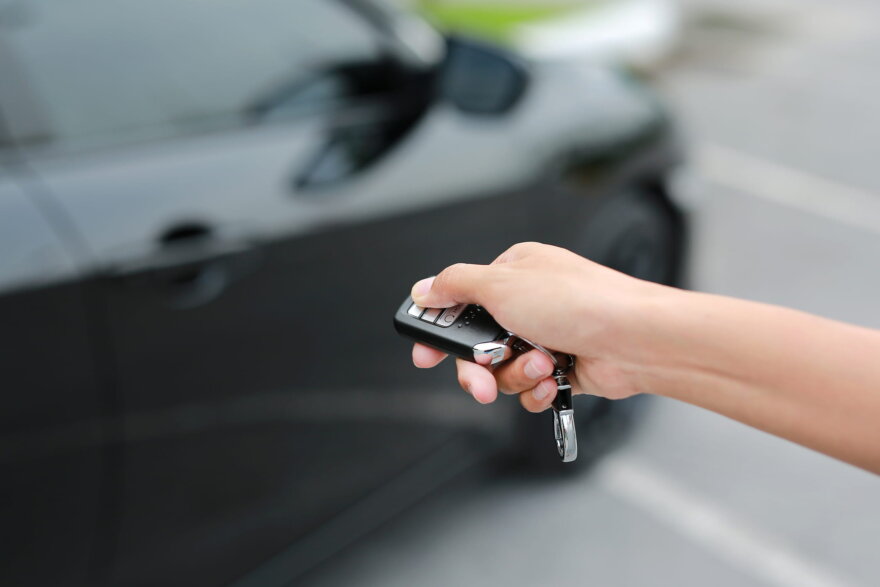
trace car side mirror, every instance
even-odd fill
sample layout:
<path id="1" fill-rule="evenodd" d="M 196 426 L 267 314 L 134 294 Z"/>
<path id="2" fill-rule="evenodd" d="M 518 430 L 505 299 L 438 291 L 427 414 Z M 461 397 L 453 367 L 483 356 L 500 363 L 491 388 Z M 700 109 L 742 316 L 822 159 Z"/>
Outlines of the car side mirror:
<path id="1" fill-rule="evenodd" d="M 528 84 L 528 73 L 525 65 L 512 55 L 492 46 L 469 40 L 453 38 L 448 43 L 447 55 L 441 69 L 439 81 L 439 91 L 440 97 L 453 104 L 463 112 L 479 115 L 500 115 L 510 110 L 522 96 Z"/>

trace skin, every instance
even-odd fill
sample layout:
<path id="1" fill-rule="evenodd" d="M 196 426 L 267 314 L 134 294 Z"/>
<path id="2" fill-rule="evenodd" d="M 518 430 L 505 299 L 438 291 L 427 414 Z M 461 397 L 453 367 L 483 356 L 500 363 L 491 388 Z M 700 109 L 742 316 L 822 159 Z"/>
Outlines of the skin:
<path id="1" fill-rule="evenodd" d="M 776 306 L 682 290 L 638 280 L 592 262 L 563 249 L 537 243 L 520 243 L 507 250 L 490 265 L 457 264 L 413 286 L 413 301 L 426 307 L 447 307 L 460 303 L 478 303 L 487 309 L 503 327 L 549 348 L 576 356 L 576 368 L 570 375 L 574 393 L 587 393 L 615 400 L 646 392 L 691 403 L 880 474 L 880 332 L 843 323 Z M 556 393 L 551 361 L 539 351 L 531 351 L 493 370 L 488 367 L 457 359 L 458 383 L 480 403 L 491 403 L 501 393 L 518 395 L 523 408 L 536 413 L 548 409 Z M 446 357 L 442 352 L 417 343 L 413 349 L 413 363 L 422 368 L 434 367 Z"/>

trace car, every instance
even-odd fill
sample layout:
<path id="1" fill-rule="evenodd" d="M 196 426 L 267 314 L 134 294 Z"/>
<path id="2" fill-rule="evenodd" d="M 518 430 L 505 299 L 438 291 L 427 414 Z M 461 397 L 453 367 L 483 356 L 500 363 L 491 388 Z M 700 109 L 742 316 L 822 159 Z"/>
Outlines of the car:
<path id="1" fill-rule="evenodd" d="M 449 367 L 422 372 L 410 366 L 408 346 L 392 329 L 392 316 L 414 281 L 457 261 L 485 263 L 513 243 L 527 239 L 555 243 L 645 279 L 678 284 L 685 252 L 686 223 L 667 186 L 682 157 L 672 120 L 651 91 L 625 74 L 597 65 L 531 62 L 485 43 L 440 36 L 419 19 L 378 2 L 329 0 L 199 2 L 90 0 L 70 4 L 33 0 L 3 7 L 0 19 L 0 337 L 3 395 L 0 464 L 3 556 L 0 583 L 14 585 L 140 585 L 287 584 L 392 514 L 487 455 L 513 454 L 537 467 L 558 467 L 549 415 L 526 414 L 511 400 L 480 407 L 455 388 Z M 577 397 L 583 464 L 629 405 Z"/>

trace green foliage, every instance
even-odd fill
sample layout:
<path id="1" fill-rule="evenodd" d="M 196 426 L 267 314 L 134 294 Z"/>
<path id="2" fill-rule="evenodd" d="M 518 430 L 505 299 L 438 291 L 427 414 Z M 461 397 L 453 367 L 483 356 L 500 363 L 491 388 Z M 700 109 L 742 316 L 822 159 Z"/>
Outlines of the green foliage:
<path id="1" fill-rule="evenodd" d="M 508 41 L 512 32 L 517 26 L 559 16 L 584 5 L 583 1 L 569 0 L 549 1 L 529 3 L 518 2 L 514 3 L 457 0 L 452 2 L 432 0 L 418 0 L 416 4 L 417 9 L 442 30 L 460 32 L 504 43 Z"/>

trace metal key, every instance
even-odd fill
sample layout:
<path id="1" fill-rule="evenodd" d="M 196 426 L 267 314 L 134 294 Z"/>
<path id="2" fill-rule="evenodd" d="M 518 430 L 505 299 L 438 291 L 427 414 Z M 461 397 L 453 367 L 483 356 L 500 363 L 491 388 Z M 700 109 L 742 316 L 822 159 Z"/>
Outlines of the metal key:
<path id="1" fill-rule="evenodd" d="M 534 348 L 545 354 L 552 360 L 555 367 L 552 376 L 557 384 L 557 394 L 552 404 L 554 423 L 554 436 L 559 456 L 563 462 L 571 462 L 577 458 L 577 441 L 570 383 L 566 375 L 574 364 L 574 356 L 554 352 L 502 328 L 486 310 L 480 306 L 460 304 L 451 308 L 442 309 L 421 307 L 414 304 L 411 298 L 407 298 L 395 315 L 394 324 L 398 333 L 416 341 L 463 359 L 493 366 L 508 360 L 517 353 L 523 353 Z"/>

